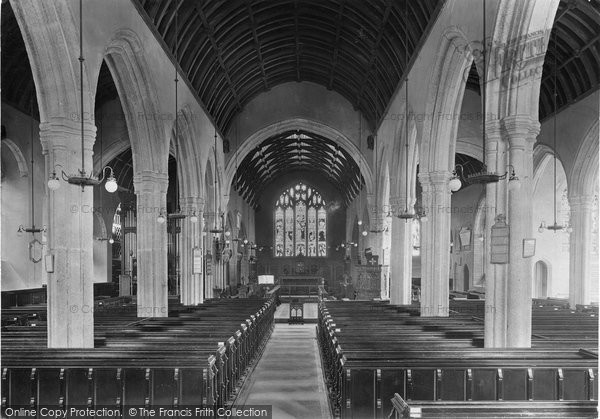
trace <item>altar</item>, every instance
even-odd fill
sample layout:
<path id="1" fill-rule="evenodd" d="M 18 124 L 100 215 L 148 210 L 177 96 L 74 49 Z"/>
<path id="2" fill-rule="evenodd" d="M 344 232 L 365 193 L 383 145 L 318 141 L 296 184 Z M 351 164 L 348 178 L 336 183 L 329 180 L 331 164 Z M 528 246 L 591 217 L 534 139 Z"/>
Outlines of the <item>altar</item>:
<path id="1" fill-rule="evenodd" d="M 303 275 L 283 275 L 278 278 L 276 283 L 280 286 L 280 295 L 297 296 L 308 296 L 312 295 L 314 296 L 318 295 L 319 286 L 324 286 L 324 278 L 319 276 Z"/>

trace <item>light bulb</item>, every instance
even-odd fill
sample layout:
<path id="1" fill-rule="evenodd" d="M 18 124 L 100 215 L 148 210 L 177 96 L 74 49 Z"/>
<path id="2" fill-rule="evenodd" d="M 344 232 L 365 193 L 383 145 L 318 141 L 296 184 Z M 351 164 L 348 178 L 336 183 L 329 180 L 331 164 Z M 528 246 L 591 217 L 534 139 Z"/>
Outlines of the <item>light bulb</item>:
<path id="1" fill-rule="evenodd" d="M 190 222 L 195 224 L 196 223 L 198 222 L 198 217 L 194 212 L 190 217 Z"/>
<path id="2" fill-rule="evenodd" d="M 357 224 L 360 226 L 361 224 L 362 226 L 362 220 L 358 220 Z"/>
<path id="3" fill-rule="evenodd" d="M 158 215 L 157 220 L 157 221 L 160 225 L 161 224 L 165 223 L 166 219 L 166 218 L 162 212 Z"/>
<path id="4" fill-rule="evenodd" d="M 105 188 L 107 192 L 112 193 L 116 192 L 118 188 L 118 185 L 115 178 L 111 175 L 107 180 L 105 184 Z"/>
<path id="5" fill-rule="evenodd" d="M 49 189 L 53 191 L 58 189 L 60 186 L 60 182 L 58 178 L 54 175 L 51 175 L 53 176 L 49 178 L 47 185 Z"/>
<path id="6" fill-rule="evenodd" d="M 509 190 L 512 191 L 516 191 L 520 189 L 521 185 L 520 179 L 516 178 L 514 179 L 509 180 L 508 187 Z"/>
<path id="7" fill-rule="evenodd" d="M 452 192 L 456 192 L 457 191 L 461 188 L 462 184 L 462 183 L 458 177 L 453 177 L 449 182 L 449 187 Z"/>
<path id="8" fill-rule="evenodd" d="M 362 233 L 363 236 L 367 236 L 368 234 L 369 233 L 365 230 L 363 230 Z"/>
<path id="9" fill-rule="evenodd" d="M 243 241 L 244 244 L 247 244 L 248 242 L 247 238 L 246 240 L 245 238 Z"/>
<path id="10" fill-rule="evenodd" d="M 543 222 L 541 222 L 539 228 L 538 226 L 538 231 L 539 233 L 543 233 L 545 228 L 545 223 Z"/>
<path id="11" fill-rule="evenodd" d="M 226 230 L 224 234 L 225 234 L 226 237 L 229 237 L 231 234 L 232 233 L 228 230 Z"/>
<path id="12" fill-rule="evenodd" d="M 112 237 L 109 239 L 109 243 L 112 244 L 114 243 L 114 239 Z"/>

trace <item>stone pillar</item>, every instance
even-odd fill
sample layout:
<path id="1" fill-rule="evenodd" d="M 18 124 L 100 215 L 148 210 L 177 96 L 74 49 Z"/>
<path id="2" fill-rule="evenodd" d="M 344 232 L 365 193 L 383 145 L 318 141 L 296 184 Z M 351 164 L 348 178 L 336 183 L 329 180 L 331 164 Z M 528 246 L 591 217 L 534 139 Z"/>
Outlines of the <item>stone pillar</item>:
<path id="1" fill-rule="evenodd" d="M 421 316 L 432 316 L 447 317 L 449 313 L 449 301 L 450 231 L 451 211 L 450 190 L 448 184 L 451 174 L 447 171 L 419 173 L 419 179 L 422 186 L 422 194 L 423 206 L 429 219 L 421 225 Z"/>
<path id="2" fill-rule="evenodd" d="M 157 218 L 161 211 L 166 216 L 166 194 L 168 182 L 168 175 L 164 173 L 158 173 L 150 171 L 145 171 L 134 176 L 134 184 L 137 201 L 137 317 L 168 317 L 167 260 L 167 222 L 158 223 Z"/>
<path id="3" fill-rule="evenodd" d="M 56 173 L 62 183 L 56 191 L 49 191 L 48 210 L 48 253 L 54 258 L 54 271 L 48 274 L 47 288 L 48 348 L 94 348 L 93 297 L 93 189 L 89 186 L 84 188 L 64 182 L 61 175 L 62 171 L 69 175 L 78 175 L 81 168 L 81 123 L 61 118 L 55 118 L 40 125 L 40 137 L 48 165 L 47 170 L 51 174 L 57 164 Z M 95 126 L 87 120 L 84 130 L 85 175 L 89 177 L 92 166 L 92 147 L 95 137 Z"/>
<path id="4" fill-rule="evenodd" d="M 591 195 L 582 195 L 578 196 L 569 196 L 569 202 L 571 213 L 571 222 L 572 232 L 570 238 L 570 264 L 569 301 L 571 308 L 575 308 L 577 304 L 588 304 L 592 301 L 598 301 L 593 299 L 592 290 L 593 281 L 598 281 L 598 278 L 593 278 L 592 261 L 592 219 L 593 203 L 594 197 Z"/>
<path id="5" fill-rule="evenodd" d="M 412 300 L 412 219 L 407 220 L 398 218 L 397 215 L 405 206 L 403 198 L 390 198 L 390 204 L 392 208 L 396 209 L 392 218 L 391 235 L 390 274 L 390 304 L 405 305 L 411 304 Z"/>
<path id="6" fill-rule="evenodd" d="M 180 206 L 182 210 L 187 216 L 182 222 L 180 257 L 181 271 L 181 303 L 185 305 L 198 305 L 203 303 L 204 299 L 204 294 L 203 273 L 193 271 L 194 259 L 194 248 L 203 258 L 202 231 L 203 203 L 201 198 L 195 197 L 190 197 L 180 200 Z M 195 224 L 189 219 L 193 213 L 197 216 L 198 220 Z"/>
<path id="7" fill-rule="evenodd" d="M 509 191 L 508 206 L 509 242 L 509 263 L 507 268 L 506 303 L 506 347 L 531 347 L 532 271 L 531 258 L 522 258 L 523 239 L 531 237 L 533 232 L 532 219 L 532 205 L 533 145 L 539 130 L 539 122 L 533 121 L 527 116 L 516 115 L 504 118 L 503 123 L 509 146 L 509 160 L 521 182 L 521 188 Z"/>
<path id="8" fill-rule="evenodd" d="M 506 347 L 506 291 L 507 269 L 506 265 L 489 263 L 491 250 L 490 243 L 491 228 L 496 221 L 496 216 L 500 214 L 506 215 L 507 189 L 505 180 L 500 182 L 486 184 L 484 234 L 484 241 L 483 250 L 486 254 L 484 268 L 486 297 L 485 302 L 484 327 L 484 347 Z M 496 173 L 504 173 L 506 169 L 505 157 L 506 145 L 501 136 L 500 120 L 491 120 L 486 123 L 486 162 L 488 171 Z"/>

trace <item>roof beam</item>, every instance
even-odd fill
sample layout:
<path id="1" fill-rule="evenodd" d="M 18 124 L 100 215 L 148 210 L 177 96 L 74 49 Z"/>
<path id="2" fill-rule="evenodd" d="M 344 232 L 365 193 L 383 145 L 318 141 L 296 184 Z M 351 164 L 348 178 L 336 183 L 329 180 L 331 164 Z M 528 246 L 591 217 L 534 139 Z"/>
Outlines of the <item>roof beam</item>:
<path id="1" fill-rule="evenodd" d="M 340 3 L 337 16 L 336 23 L 336 32 L 334 44 L 334 50 L 333 55 L 331 61 L 331 67 L 327 89 L 332 90 L 335 71 L 336 66 L 339 52 L 339 45 L 341 33 L 342 19 L 343 14 L 345 5 L 345 0 L 340 0 Z"/>
<path id="2" fill-rule="evenodd" d="M 559 72 L 562 70 L 570 63 L 581 56 L 583 52 L 595 45 L 600 39 L 600 33 L 594 37 L 588 42 L 579 49 L 577 51 L 577 55 L 575 53 L 565 60 L 561 60 L 560 64 L 557 67 L 556 71 Z M 553 72 L 545 75 L 541 81 L 542 84 L 545 81 L 554 77 Z M 557 51 L 553 49 L 555 54 L 557 54 Z"/>
<path id="3" fill-rule="evenodd" d="M 228 86 L 231 93 L 234 98 L 238 108 L 239 112 L 242 108 L 241 102 L 238 93 L 235 91 L 233 83 L 230 76 L 230 72 L 225 63 L 223 59 L 223 55 L 222 50 L 216 41 L 214 34 L 214 30 L 212 26 L 208 21 L 206 15 L 198 4 L 195 4 L 195 7 L 202 21 L 203 25 L 207 31 L 207 35 L 209 38 L 213 49 L 217 55 L 219 64 L 224 73 L 229 86 Z"/>
<path id="4" fill-rule="evenodd" d="M 300 54 L 299 31 L 299 13 L 298 0 L 294 0 L 294 14 L 295 36 L 295 44 L 296 66 L 296 81 L 300 83 Z"/>
<path id="5" fill-rule="evenodd" d="M 256 31 L 257 26 L 252 8 L 251 1 L 247 1 L 246 5 L 251 25 L 251 28 L 255 44 L 257 54 L 258 58 L 258 62 L 262 76 L 263 81 L 265 90 L 270 90 L 267 82 L 265 69 L 264 66 L 264 61 L 262 56 L 261 47 L 260 41 L 257 34 L 257 29 Z"/>
<path id="6" fill-rule="evenodd" d="M 356 107 L 360 109 L 365 88 L 366 84 L 370 77 L 374 66 L 373 65 L 376 58 L 379 45 L 383 36 L 384 28 L 391 12 L 392 4 L 392 0 L 386 0 L 386 6 L 383 17 L 379 26 L 377 36 L 374 44 L 371 49 L 371 53 L 369 59 L 369 63 L 368 65 L 362 81 L 360 84 L 360 89 L 356 99 Z M 376 100 L 374 104 L 376 108 L 378 105 Z M 374 109 L 375 113 L 377 114 L 377 109 Z M 376 119 L 374 122 L 377 123 Z"/>

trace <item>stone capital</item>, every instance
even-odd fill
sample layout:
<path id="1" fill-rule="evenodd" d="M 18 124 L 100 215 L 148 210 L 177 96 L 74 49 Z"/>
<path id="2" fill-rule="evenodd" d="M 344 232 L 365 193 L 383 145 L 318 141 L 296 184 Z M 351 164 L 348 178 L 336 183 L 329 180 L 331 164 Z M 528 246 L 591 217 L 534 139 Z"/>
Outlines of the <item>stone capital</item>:
<path id="1" fill-rule="evenodd" d="M 418 173 L 419 180 L 424 187 L 426 185 L 435 187 L 437 190 L 441 186 L 447 185 L 452 175 L 449 171 L 432 171 L 434 172 L 422 173 Z"/>
<path id="2" fill-rule="evenodd" d="M 527 115 L 511 115 L 503 118 L 502 125 L 511 149 L 513 147 L 524 148 L 529 145 L 532 145 L 536 140 L 536 138 L 540 131 L 541 124 Z"/>
<path id="3" fill-rule="evenodd" d="M 49 150 L 60 148 L 70 149 L 75 147 L 80 150 L 81 144 L 81 122 L 67 118 L 60 118 L 56 117 L 48 121 L 40 123 L 39 128 L 40 140 L 44 149 Z M 84 147 L 89 150 L 92 147 L 95 140 L 96 130 L 95 124 L 90 121 L 84 121 Z"/>
<path id="4" fill-rule="evenodd" d="M 179 200 L 180 207 L 183 212 L 187 214 L 191 214 L 195 212 L 197 215 L 202 213 L 204 209 L 204 199 L 196 196 L 181 198 Z"/>
<path id="5" fill-rule="evenodd" d="M 152 171 L 143 171 L 134 174 L 134 187 L 136 195 L 147 193 L 166 193 L 168 184 L 168 174 Z"/>
<path id="6" fill-rule="evenodd" d="M 594 199 L 594 195 L 578 195 L 574 196 L 570 194 L 568 198 L 569 202 L 569 205 L 572 211 L 592 209 Z"/>

